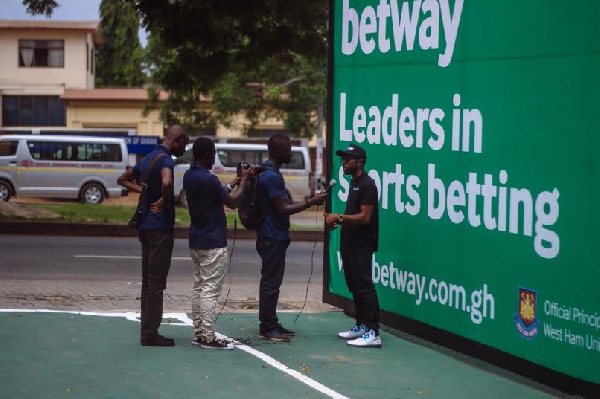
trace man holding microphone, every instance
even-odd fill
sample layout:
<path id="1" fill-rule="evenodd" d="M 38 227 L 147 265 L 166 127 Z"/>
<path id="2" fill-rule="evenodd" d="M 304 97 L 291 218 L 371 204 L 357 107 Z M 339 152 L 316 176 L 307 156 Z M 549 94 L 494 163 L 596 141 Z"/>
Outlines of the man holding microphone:
<path id="1" fill-rule="evenodd" d="M 357 347 L 381 347 L 381 339 L 379 335 L 379 329 L 380 311 L 378 298 L 372 279 L 372 254 L 378 250 L 378 192 L 374 180 L 363 170 L 367 159 L 365 150 L 357 145 L 352 144 L 345 150 L 336 150 L 336 155 L 340 156 L 344 174 L 352 176 L 344 214 L 331 213 L 325 213 L 325 223 L 329 228 L 334 229 L 341 225 L 341 232 L 340 249 L 345 279 L 349 290 L 352 294 L 355 310 L 355 324 L 350 330 L 339 333 L 337 337 L 348 340 L 347 345 Z"/>

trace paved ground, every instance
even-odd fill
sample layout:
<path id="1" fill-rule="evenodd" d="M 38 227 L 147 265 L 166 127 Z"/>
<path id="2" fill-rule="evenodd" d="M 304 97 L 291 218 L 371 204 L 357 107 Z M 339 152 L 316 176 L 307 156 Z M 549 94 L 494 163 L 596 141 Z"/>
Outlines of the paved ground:
<path id="1" fill-rule="evenodd" d="M 334 307 L 322 303 L 322 286 L 310 284 L 304 312 L 299 316 L 306 294 L 307 284 L 283 284 L 280 317 L 285 326 L 296 330 L 297 335 L 290 344 L 274 343 L 257 339 L 256 282 L 226 282 L 220 302 L 224 307 L 217 323 L 219 331 L 229 337 L 238 339 L 240 343 L 232 352 L 202 350 L 191 345 L 190 282 L 170 282 L 165 293 L 165 316 L 161 332 L 176 339 L 175 348 L 156 348 L 140 347 L 138 340 L 139 281 L 109 281 L 21 279 L 0 282 L 0 397 L 9 399 L 34 398 L 172 398 L 195 397 L 218 398 L 393 398 L 410 399 L 499 398 L 533 399 L 567 397 L 559 393 L 512 374 L 390 329 L 383 328 L 383 349 L 358 349 L 349 347 L 335 336 L 337 332 L 351 326 L 352 320 Z"/>
<path id="2" fill-rule="evenodd" d="M 501 371 L 466 362 L 450 353 L 433 349 L 405 337 L 382 332 L 384 349 L 359 349 L 348 347 L 334 335 L 340 327 L 349 325 L 349 319 L 339 312 L 304 314 L 294 326 L 294 313 L 283 313 L 281 319 L 285 325 L 296 330 L 297 335 L 291 343 L 274 343 L 256 339 L 257 318 L 255 314 L 222 314 L 218 321 L 219 330 L 226 336 L 245 340 L 235 350 L 226 352 L 205 350 L 192 346 L 190 321 L 186 314 L 168 314 L 160 331 L 176 340 L 175 348 L 151 348 L 139 346 L 137 340 L 139 325 L 132 314 L 103 315 L 0 311 L 0 384 L 3 398 L 169 398 L 199 397 L 212 398 L 403 398 L 486 398 L 543 399 L 555 397 L 551 392 L 533 388 L 511 378 Z"/>

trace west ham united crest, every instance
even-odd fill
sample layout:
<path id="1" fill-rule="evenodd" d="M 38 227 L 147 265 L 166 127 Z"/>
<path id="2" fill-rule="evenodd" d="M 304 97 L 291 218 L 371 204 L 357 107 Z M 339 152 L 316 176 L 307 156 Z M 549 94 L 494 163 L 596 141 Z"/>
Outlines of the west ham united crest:
<path id="1" fill-rule="evenodd" d="M 537 292 L 526 288 L 519 287 L 519 299 L 518 312 L 515 316 L 515 325 L 519 333 L 526 339 L 532 339 L 538 334 L 539 321 L 536 317 L 537 303 Z"/>

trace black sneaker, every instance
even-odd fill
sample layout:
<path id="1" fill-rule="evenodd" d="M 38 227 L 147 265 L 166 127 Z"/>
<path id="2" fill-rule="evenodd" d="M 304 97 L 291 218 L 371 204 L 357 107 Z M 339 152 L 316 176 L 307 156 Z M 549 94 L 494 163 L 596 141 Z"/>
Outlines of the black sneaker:
<path id="1" fill-rule="evenodd" d="M 199 338 L 194 338 L 192 341 L 192 345 L 199 346 L 202 348 L 207 349 L 230 350 L 234 349 L 234 345 L 230 341 L 223 339 L 218 339 L 216 338 L 212 341 L 208 342 L 203 340 Z"/>
<path id="2" fill-rule="evenodd" d="M 295 336 L 295 332 L 287 329 L 285 328 L 280 324 L 278 324 L 278 327 L 277 327 L 282 334 L 286 336 L 290 337 L 290 338 Z"/>
<path id="3" fill-rule="evenodd" d="M 175 346 L 175 344 L 174 339 L 168 338 L 165 337 L 161 335 L 157 335 L 157 336 L 151 339 L 142 339 L 140 342 L 142 346 L 149 346 L 168 347 Z"/>
<path id="4" fill-rule="evenodd" d="M 267 340 L 269 340 L 277 342 L 287 342 L 291 341 L 290 336 L 285 335 L 278 327 L 266 332 L 260 332 L 259 334 L 259 338 Z"/>

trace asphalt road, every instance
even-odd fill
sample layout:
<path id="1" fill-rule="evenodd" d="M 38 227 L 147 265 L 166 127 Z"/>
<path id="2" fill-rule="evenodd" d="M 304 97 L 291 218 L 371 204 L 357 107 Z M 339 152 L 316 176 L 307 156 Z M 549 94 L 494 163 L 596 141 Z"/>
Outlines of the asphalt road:
<path id="1" fill-rule="evenodd" d="M 141 247 L 137 238 L 73 237 L 19 235 L 0 235 L 0 276 L 4 279 L 87 279 L 108 280 L 139 279 Z M 322 242 L 315 243 L 305 242 L 292 242 L 288 250 L 285 277 L 288 282 L 306 282 L 311 272 L 311 256 L 313 267 L 313 282 L 322 282 L 323 250 Z M 231 263 L 231 277 L 241 281 L 254 280 L 260 273 L 260 259 L 255 249 L 255 242 L 251 240 L 236 240 L 235 244 L 230 240 L 228 247 L 232 254 Z M 192 269 L 192 263 L 187 246 L 187 240 L 176 239 L 169 279 L 173 281 L 183 280 L 189 281 Z"/>
<path id="2" fill-rule="evenodd" d="M 135 237 L 91 237 L 20 235 L 0 234 L 0 308 L 105 311 L 135 311 L 139 309 L 141 254 L 141 245 Z M 327 311 L 333 308 L 322 302 L 323 276 L 323 243 L 296 241 L 288 248 L 285 278 L 281 288 L 280 305 L 285 309 L 298 309 L 306 305 L 306 311 Z M 220 301 L 227 304 L 226 311 L 236 311 L 240 309 L 256 310 L 260 275 L 260 259 L 256 253 L 254 240 L 229 241 L 230 254 L 233 247 L 230 271 L 226 276 Z M 178 239 L 175 243 L 172 264 L 165 293 L 165 311 L 190 311 L 193 269 L 186 239 Z"/>

